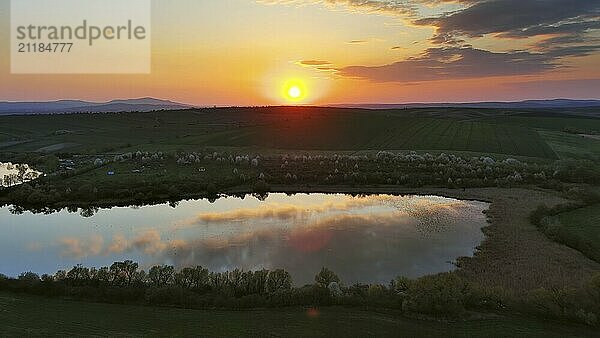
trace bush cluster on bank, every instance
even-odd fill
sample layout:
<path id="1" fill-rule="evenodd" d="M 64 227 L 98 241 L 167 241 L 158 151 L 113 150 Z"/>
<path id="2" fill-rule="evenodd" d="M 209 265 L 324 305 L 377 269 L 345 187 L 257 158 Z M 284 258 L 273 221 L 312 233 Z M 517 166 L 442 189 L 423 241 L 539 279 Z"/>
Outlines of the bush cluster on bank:
<path id="1" fill-rule="evenodd" d="M 541 317 L 570 320 L 591 325 L 597 325 L 600 312 L 600 274 L 591 280 L 588 287 L 581 289 L 537 289 L 523 296 L 516 297 L 500 290 L 486 290 L 470 283 L 451 272 L 414 279 L 399 277 L 387 284 L 363 284 L 345 285 L 336 274 L 325 267 L 315 277 L 313 284 L 294 287 L 289 272 L 280 269 L 272 270 L 213 272 L 199 266 L 176 271 L 172 266 L 155 266 L 146 271 L 139 269 L 137 263 L 125 260 L 100 269 L 77 266 L 68 271 L 59 271 L 53 275 L 40 276 L 31 272 L 21 274 L 17 279 L 0 275 L 0 290 L 33 294 L 51 297 L 64 297 L 88 301 L 150 305 L 205 309 L 241 309 L 290 306 L 327 306 L 331 305 L 362 306 L 396 309 L 408 314 L 419 314 L 449 318 L 460 318 L 470 311 L 519 312 Z"/>

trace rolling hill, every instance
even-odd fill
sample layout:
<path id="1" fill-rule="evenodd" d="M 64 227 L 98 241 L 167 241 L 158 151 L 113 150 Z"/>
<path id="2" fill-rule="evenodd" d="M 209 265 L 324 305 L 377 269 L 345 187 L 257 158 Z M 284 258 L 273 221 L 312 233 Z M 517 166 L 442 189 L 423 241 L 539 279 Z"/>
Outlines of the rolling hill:
<path id="1" fill-rule="evenodd" d="M 0 115 L 42 114 L 59 113 L 112 112 L 143 112 L 159 110 L 169 110 L 184 109 L 193 107 L 189 105 L 171 101 L 152 98 L 141 98 L 137 99 L 121 99 L 104 102 L 92 102 L 77 100 L 65 100 L 41 102 L 0 102 Z"/>

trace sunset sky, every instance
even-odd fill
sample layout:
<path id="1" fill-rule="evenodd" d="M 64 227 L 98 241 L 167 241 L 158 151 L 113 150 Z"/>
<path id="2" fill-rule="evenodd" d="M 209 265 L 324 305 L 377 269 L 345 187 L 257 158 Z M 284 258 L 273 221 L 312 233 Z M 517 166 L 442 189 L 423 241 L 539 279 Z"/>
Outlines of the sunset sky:
<path id="1" fill-rule="evenodd" d="M 417 0 L 394 1 L 362 0 L 154 0 L 152 10 L 152 72 L 148 75 L 10 75 L 9 0 L 0 0 L 0 101 L 69 99 L 104 100 L 150 96 L 200 105 L 259 105 L 292 103 L 282 90 L 291 80 L 300 83 L 302 94 L 297 104 L 454 102 L 556 98 L 600 98 L 600 1 L 584 0 Z"/>

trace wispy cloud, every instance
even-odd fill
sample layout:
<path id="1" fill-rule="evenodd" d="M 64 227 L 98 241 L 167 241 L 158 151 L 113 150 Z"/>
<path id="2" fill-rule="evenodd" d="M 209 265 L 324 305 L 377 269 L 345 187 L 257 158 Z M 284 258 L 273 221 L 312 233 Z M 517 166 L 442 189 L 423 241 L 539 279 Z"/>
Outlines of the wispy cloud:
<path id="1" fill-rule="evenodd" d="M 332 64 L 328 61 L 322 60 L 301 60 L 303 61 L 299 61 L 300 66 L 301 65 L 310 66 L 321 66 L 328 65 Z"/>

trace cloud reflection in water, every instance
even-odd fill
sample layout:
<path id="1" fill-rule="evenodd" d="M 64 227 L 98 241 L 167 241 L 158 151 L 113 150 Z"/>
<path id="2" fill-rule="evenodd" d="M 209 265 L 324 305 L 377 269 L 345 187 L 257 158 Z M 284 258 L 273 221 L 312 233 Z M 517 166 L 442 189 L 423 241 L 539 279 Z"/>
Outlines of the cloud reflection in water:
<path id="1" fill-rule="evenodd" d="M 214 271 L 235 269 L 283 268 L 289 271 L 297 284 L 312 282 L 313 276 L 324 265 L 337 272 L 346 283 L 361 282 L 386 282 L 398 275 L 413 277 L 452 269 L 450 262 L 460 256 L 469 255 L 484 237 L 480 230 L 486 223 L 482 212 L 488 204 L 435 197 L 377 195 L 362 197 L 317 194 L 288 196 L 281 194 L 271 194 L 264 203 L 250 196 L 240 200 L 233 198 L 222 199 L 213 204 L 203 201 L 182 202 L 176 209 L 160 206 L 146 207 L 135 210 L 127 207 L 101 211 L 90 219 L 63 212 L 55 215 L 14 215 L 9 217 L 25 229 L 39 219 L 56 221 L 55 238 L 51 244 L 40 235 L 32 231 L 26 243 L 41 243 L 34 252 L 21 246 L 26 255 L 43 254 L 53 256 L 52 248 L 56 253 L 44 273 L 54 271 L 56 267 L 69 268 L 69 264 L 106 265 L 117 259 L 131 258 L 140 262 L 142 267 L 158 264 L 172 264 L 178 267 L 194 265 L 203 265 Z M 58 221 L 65 222 L 69 226 L 60 226 Z"/>

